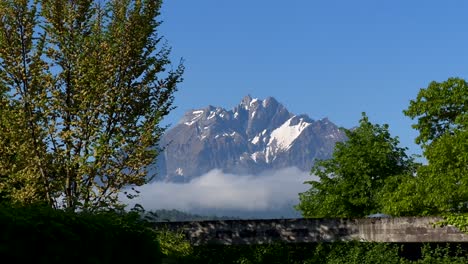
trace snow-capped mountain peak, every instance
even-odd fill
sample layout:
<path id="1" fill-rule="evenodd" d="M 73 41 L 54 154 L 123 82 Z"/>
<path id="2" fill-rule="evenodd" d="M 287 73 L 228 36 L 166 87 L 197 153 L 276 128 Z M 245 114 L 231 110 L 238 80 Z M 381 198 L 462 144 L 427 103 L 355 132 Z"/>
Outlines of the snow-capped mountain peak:
<path id="1" fill-rule="evenodd" d="M 315 158 L 321 159 L 330 157 L 336 142 L 346 139 L 344 133 L 335 125 L 327 119 L 315 121 L 305 115 L 293 115 L 273 97 L 269 97 L 263 100 L 249 96 L 244 97 L 238 105 L 231 110 L 227 110 L 221 107 L 208 106 L 202 109 L 196 109 L 188 111 L 177 125 L 166 132 L 161 141 L 162 146 L 166 146 L 165 153 L 158 159 L 158 168 L 160 179 L 172 181 L 186 181 L 214 169 L 220 169 L 226 172 L 255 174 L 267 170 L 294 166 L 306 171 L 310 170 Z"/>
<path id="2" fill-rule="evenodd" d="M 239 105 L 242 108 L 248 111 L 252 106 L 254 103 L 258 101 L 258 99 L 257 98 L 253 98 L 249 95 L 248 95 L 244 97 Z"/>

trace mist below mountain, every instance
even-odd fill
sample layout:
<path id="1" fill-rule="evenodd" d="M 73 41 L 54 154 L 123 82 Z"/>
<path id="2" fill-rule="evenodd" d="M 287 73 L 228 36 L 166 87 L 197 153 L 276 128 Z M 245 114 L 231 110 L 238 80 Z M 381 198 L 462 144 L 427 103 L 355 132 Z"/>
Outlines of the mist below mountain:
<path id="1" fill-rule="evenodd" d="M 122 197 L 122 201 L 132 207 L 137 203 L 143 206 L 145 210 L 174 209 L 194 214 L 205 215 L 228 216 L 250 219 L 257 218 L 293 218 L 301 215 L 292 208 L 298 203 L 298 193 L 308 190 L 310 185 L 302 183 L 318 178 L 296 168 L 287 168 L 274 171 L 268 171 L 258 175 L 244 175 L 228 174 L 218 170 L 213 170 L 206 174 L 184 183 L 164 182 L 152 182 L 139 188 L 140 196 L 131 200 Z"/>

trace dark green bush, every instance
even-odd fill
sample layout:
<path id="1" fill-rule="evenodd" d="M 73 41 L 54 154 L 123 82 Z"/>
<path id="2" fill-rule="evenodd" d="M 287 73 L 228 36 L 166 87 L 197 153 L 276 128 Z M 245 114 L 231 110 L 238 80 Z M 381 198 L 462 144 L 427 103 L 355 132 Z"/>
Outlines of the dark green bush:
<path id="1" fill-rule="evenodd" d="M 15 207 L 7 205 L 0 205 L 0 256 L 12 259 L 16 263 L 72 263 L 160 263 L 163 256 L 156 236 L 156 232 L 149 228 L 145 222 L 141 221 L 137 213 L 102 212 L 96 213 L 76 213 L 57 210 L 43 206 Z"/>
<path id="2" fill-rule="evenodd" d="M 313 243 L 305 244 L 297 243 L 287 244 L 281 243 L 258 245 L 239 245 L 235 246 L 207 245 L 195 247 L 193 255 L 184 263 L 216 263 L 263 264 L 304 263 L 310 264 L 315 263 L 324 263 L 329 264 L 340 263 L 357 263 L 361 264 L 368 263 L 405 263 L 400 261 L 399 250 L 396 245 L 371 243 L 348 242 L 346 243 Z"/>
<path id="3" fill-rule="evenodd" d="M 381 243 L 353 242 L 337 242 L 333 243 L 287 244 L 243 245 L 232 245 L 228 246 L 216 245 L 206 245 L 194 247 L 192 254 L 179 263 L 219 263 L 258 264 L 262 263 L 267 264 L 273 263 L 312 264 L 376 264 L 380 263 L 385 264 L 417 264 L 468 263 L 468 252 L 456 244 L 439 245 L 433 244 L 403 244 Z"/>
<path id="4" fill-rule="evenodd" d="M 374 264 L 379 263 L 392 264 L 405 263 L 406 260 L 399 255 L 400 251 L 398 245 L 385 243 L 372 243 L 350 242 L 343 242 L 339 243 L 327 243 L 319 244 L 315 249 L 315 254 L 313 258 L 307 260 L 305 263 L 310 264 L 314 263 L 339 264 Z"/>

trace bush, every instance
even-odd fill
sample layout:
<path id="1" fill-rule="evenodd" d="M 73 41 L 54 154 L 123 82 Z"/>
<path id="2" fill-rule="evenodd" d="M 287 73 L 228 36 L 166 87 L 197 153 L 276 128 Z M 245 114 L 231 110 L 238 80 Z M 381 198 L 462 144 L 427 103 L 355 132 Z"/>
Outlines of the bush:
<path id="1" fill-rule="evenodd" d="M 293 243 L 289 244 L 281 243 L 273 243 L 271 244 L 245 245 L 205 245 L 194 247 L 193 254 L 186 258 L 184 263 L 197 263 L 210 264 L 221 263 L 244 264 L 255 264 L 259 263 L 272 264 L 297 263 L 303 263 L 308 259 L 313 257 L 315 244 L 309 244 Z"/>
<path id="2" fill-rule="evenodd" d="M 193 249 L 191 245 L 182 232 L 174 232 L 167 230 L 157 231 L 158 240 L 160 244 L 161 250 L 165 257 L 174 260 L 181 260 L 190 256 L 193 254 Z"/>
<path id="3" fill-rule="evenodd" d="M 316 248 L 314 257 L 304 263 L 310 264 L 315 263 L 338 264 L 365 264 L 384 263 L 393 264 L 404 263 L 405 259 L 399 256 L 399 249 L 396 244 L 380 243 L 364 243 L 352 241 L 353 242 L 345 242 L 327 243 L 319 244 Z"/>
<path id="4" fill-rule="evenodd" d="M 419 264 L 468 263 L 468 252 L 455 243 L 446 245 L 424 244 L 413 244 L 373 243 L 352 241 L 346 242 L 298 244 L 282 244 L 282 243 L 258 245 L 205 245 L 194 247 L 193 254 L 178 263 L 205 263 L 260 264 L 288 263 L 297 264 L 403 264 Z"/>
<path id="5" fill-rule="evenodd" d="M 163 256 L 158 241 L 156 232 L 151 229 L 142 221 L 137 213 L 100 212 L 96 213 L 76 213 L 57 210 L 44 206 L 17 207 L 6 205 L 0 205 L 0 255 L 22 263 L 66 263 L 70 262 L 83 263 L 160 263 Z"/>
<path id="6" fill-rule="evenodd" d="M 467 251 L 461 248 L 460 244 L 453 244 L 447 243 L 447 245 L 443 246 L 438 245 L 432 246 L 429 244 L 424 245 L 421 249 L 422 251 L 422 255 L 421 259 L 417 260 L 416 264 L 464 264 L 468 263 L 468 256 Z"/>

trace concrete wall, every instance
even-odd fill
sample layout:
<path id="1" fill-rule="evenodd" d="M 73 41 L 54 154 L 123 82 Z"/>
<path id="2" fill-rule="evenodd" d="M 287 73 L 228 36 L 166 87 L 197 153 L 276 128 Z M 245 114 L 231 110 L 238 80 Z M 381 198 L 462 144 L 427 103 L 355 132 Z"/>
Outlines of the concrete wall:
<path id="1" fill-rule="evenodd" d="M 355 219 L 283 219 L 261 220 L 240 220 L 185 222 L 171 222 L 154 224 L 156 229 L 165 228 L 172 230 L 181 230 L 194 245 L 210 243 L 223 244 L 255 244 L 270 243 L 276 241 L 282 241 L 291 243 L 300 242 L 328 242 L 358 240 L 358 241 L 379 242 L 468 242 L 468 234 L 463 233 L 453 226 L 437 227 L 433 224 L 443 219 L 435 217 L 406 217 L 402 218 L 377 218 Z"/>

